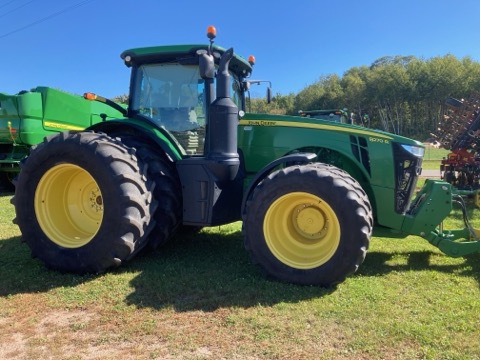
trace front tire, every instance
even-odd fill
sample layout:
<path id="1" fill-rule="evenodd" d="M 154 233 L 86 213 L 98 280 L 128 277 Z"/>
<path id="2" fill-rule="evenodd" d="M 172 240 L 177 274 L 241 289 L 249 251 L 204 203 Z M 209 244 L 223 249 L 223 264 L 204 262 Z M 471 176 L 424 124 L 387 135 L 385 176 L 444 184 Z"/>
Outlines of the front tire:
<path id="1" fill-rule="evenodd" d="M 79 273 L 92 272 L 97 273 L 118 265 L 135 255 L 146 243 L 148 234 L 154 225 L 151 214 L 156 209 L 156 202 L 152 200 L 153 183 L 146 180 L 146 167 L 137 157 L 134 150 L 104 134 L 89 132 L 64 132 L 45 138 L 44 142 L 34 147 L 26 160 L 22 163 L 15 194 L 12 200 L 16 213 L 15 221 L 21 229 L 23 239 L 31 249 L 33 256 L 38 258 L 50 268 Z"/>
<path id="2" fill-rule="evenodd" d="M 267 275 L 286 282 L 309 285 L 331 286 L 341 282 L 349 275 L 355 272 L 364 260 L 369 243 L 373 222 L 371 206 L 365 193 L 359 184 L 347 173 L 336 167 L 317 163 L 287 167 L 271 174 L 258 185 L 247 205 L 244 213 L 243 228 L 245 239 L 245 246 L 253 262 L 259 265 Z"/>

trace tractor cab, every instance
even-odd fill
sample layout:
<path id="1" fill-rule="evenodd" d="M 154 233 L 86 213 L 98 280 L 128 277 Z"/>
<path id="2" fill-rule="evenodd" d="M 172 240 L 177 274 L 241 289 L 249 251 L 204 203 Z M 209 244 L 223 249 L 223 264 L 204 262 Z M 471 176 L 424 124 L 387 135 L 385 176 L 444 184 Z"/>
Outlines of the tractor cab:
<path id="1" fill-rule="evenodd" d="M 204 155 L 204 150 L 208 107 L 216 98 L 215 89 L 217 80 L 215 76 L 207 78 L 201 75 L 200 63 L 202 55 L 211 51 L 216 72 L 221 56 L 225 53 L 225 49 L 209 43 L 209 45 L 180 45 L 130 49 L 123 52 L 121 56 L 127 66 L 132 67 L 128 114 L 129 118 L 140 118 L 148 121 L 163 129 L 175 137 L 178 141 L 187 155 Z M 251 74 L 253 61 L 248 61 L 234 53 L 229 66 L 229 90 L 231 98 L 239 110 L 245 110 L 245 93 L 248 89 L 249 84 L 246 79 Z"/>

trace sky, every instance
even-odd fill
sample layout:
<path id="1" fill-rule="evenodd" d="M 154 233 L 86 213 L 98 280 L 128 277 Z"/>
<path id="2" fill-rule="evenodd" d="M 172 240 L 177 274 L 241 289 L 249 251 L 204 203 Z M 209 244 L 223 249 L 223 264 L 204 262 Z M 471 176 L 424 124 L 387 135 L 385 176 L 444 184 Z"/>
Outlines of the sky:
<path id="1" fill-rule="evenodd" d="M 382 56 L 411 55 L 424 59 L 451 54 L 459 58 L 468 57 L 480 62 L 480 27 L 478 23 L 480 0 L 460 0 L 456 2 L 444 0 L 348 0 L 214 1 L 106 0 L 0 0 L 0 55 L 1 83 L 0 92 L 12 94 L 39 86 L 48 86 L 79 94 L 90 91 L 106 97 L 112 97 L 127 93 L 130 72 L 119 57 L 124 49 L 154 45 L 207 43 L 206 29 L 209 24 L 217 28 L 216 44 L 226 48 L 232 47 L 240 56 L 254 55 L 256 59 L 252 79 L 271 80 L 274 94 L 296 93 L 326 75 L 335 74 L 341 75 L 354 66 L 369 65 Z"/>

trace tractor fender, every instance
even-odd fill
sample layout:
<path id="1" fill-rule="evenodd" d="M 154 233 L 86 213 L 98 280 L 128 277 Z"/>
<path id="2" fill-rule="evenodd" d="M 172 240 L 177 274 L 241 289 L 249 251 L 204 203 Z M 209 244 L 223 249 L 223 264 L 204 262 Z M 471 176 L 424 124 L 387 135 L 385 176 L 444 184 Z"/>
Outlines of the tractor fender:
<path id="1" fill-rule="evenodd" d="M 136 137 L 142 138 L 146 141 L 158 146 L 174 161 L 180 160 L 182 157 L 182 152 L 176 145 L 176 141 L 163 129 L 155 127 L 153 130 L 134 123 L 117 120 L 111 120 L 95 124 L 85 130 L 92 130 L 96 132 L 103 132 L 109 134 L 121 134 L 132 135 Z"/>
<path id="2" fill-rule="evenodd" d="M 253 191 L 260 182 L 271 173 L 274 168 L 281 164 L 294 163 L 294 164 L 303 163 L 309 163 L 313 161 L 318 155 L 314 153 L 295 153 L 283 156 L 271 162 L 266 165 L 258 172 L 250 183 L 247 189 L 244 193 L 241 206 L 242 213 L 243 213 L 246 205 L 247 200 L 249 199 Z"/>

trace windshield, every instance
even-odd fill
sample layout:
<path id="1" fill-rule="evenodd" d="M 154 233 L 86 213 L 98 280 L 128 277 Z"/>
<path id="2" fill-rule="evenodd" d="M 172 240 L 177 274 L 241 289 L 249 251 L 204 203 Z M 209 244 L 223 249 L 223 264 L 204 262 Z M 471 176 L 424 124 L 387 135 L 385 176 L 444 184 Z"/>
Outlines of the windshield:
<path id="1" fill-rule="evenodd" d="M 175 132 L 194 130 L 205 126 L 205 111 L 204 80 L 200 77 L 198 65 L 183 65 L 176 63 L 169 64 L 149 64 L 140 66 L 137 70 L 134 95 L 131 101 L 131 110 L 149 118 L 158 125 Z M 234 102 L 240 107 L 241 92 L 239 92 L 238 79 L 231 72 L 231 95 Z"/>

